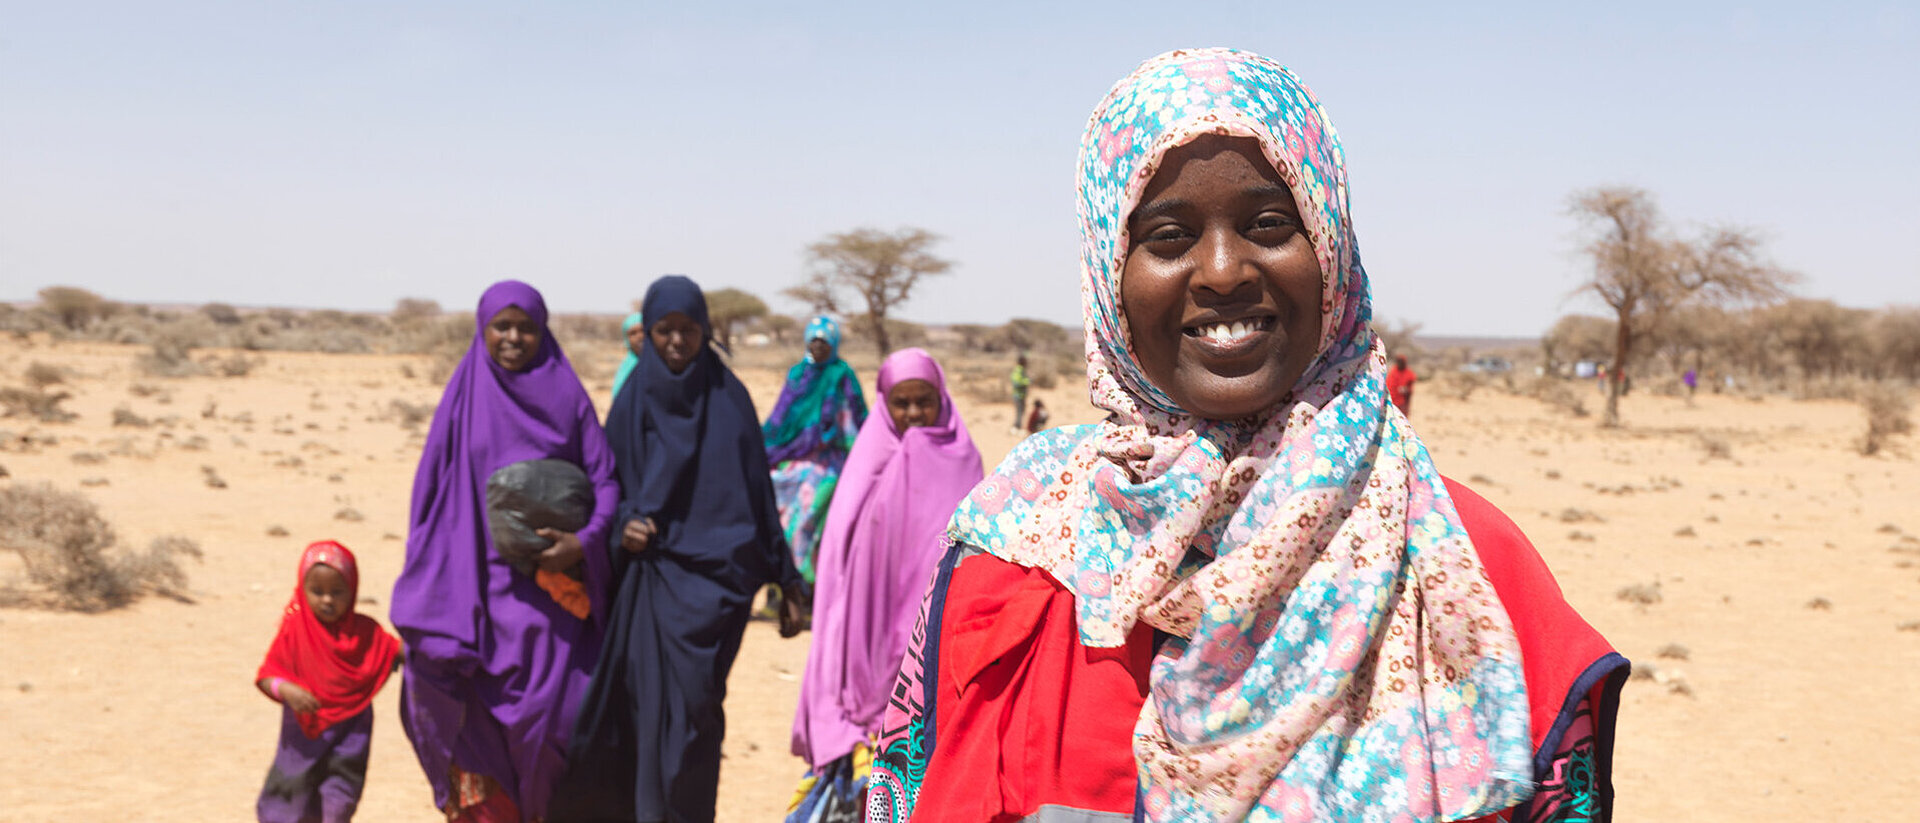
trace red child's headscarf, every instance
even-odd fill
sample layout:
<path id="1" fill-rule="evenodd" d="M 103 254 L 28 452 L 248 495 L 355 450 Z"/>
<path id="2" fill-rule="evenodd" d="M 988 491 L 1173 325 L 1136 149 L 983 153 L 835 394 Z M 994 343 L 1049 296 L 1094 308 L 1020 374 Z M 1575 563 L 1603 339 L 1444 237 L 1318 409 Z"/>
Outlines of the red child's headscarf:
<path id="1" fill-rule="evenodd" d="M 353 611 L 331 626 L 322 622 L 305 606 L 304 579 L 313 566 L 326 565 L 340 572 L 348 584 L 350 602 L 357 597 L 358 575 L 354 554 L 338 542 L 322 541 L 309 545 L 301 556 L 294 595 L 285 610 L 280 628 L 256 678 L 276 677 L 307 689 L 322 705 L 318 711 L 297 716 L 303 731 L 310 739 L 337 722 L 351 718 L 367 708 L 391 672 L 400 642 L 370 617 Z"/>

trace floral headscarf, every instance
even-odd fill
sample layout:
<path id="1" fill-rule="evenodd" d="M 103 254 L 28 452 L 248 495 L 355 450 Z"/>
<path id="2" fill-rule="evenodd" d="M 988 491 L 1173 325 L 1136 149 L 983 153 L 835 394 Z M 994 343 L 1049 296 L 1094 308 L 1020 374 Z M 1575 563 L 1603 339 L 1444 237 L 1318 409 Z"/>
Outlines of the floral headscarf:
<path id="1" fill-rule="evenodd" d="M 1148 820 L 1239 819 L 1260 812 L 1278 819 L 1434 820 L 1474 817 L 1512 806 L 1531 793 L 1528 707 L 1517 639 L 1425 447 L 1383 392 L 1385 353 L 1371 330 L 1368 282 L 1350 225 L 1343 152 L 1333 127 L 1307 88 L 1279 64 L 1248 52 L 1208 49 L 1161 54 L 1121 81 L 1094 111 L 1081 144 L 1079 198 L 1087 359 L 1092 401 L 1112 414 L 1107 422 L 1044 432 L 1021 443 L 956 511 L 948 535 L 1019 565 L 1044 569 L 1074 593 L 1082 642 L 1119 647 L 1140 620 L 1168 635 L 1156 654 L 1134 744 Z M 1147 379 L 1134 355 L 1119 299 L 1128 218 L 1167 152 L 1208 133 L 1253 138 L 1292 192 L 1323 272 L 1320 338 L 1316 358 L 1288 395 L 1265 416 L 1250 423 L 1193 417 Z"/>

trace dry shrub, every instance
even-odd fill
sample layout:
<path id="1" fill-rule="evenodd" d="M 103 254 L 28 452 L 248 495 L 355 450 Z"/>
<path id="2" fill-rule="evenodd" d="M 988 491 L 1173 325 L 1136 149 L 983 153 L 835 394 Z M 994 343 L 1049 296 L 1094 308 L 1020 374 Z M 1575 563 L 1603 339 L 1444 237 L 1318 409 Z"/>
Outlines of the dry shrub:
<path id="1" fill-rule="evenodd" d="M 97 319 L 111 315 L 119 309 L 117 305 L 88 290 L 72 287 L 54 286 L 39 290 L 40 310 L 56 319 L 68 330 L 78 330 L 84 328 Z"/>
<path id="2" fill-rule="evenodd" d="M 61 491 L 45 484 L 13 485 L 0 490 L 0 548 L 16 552 L 23 559 L 29 582 L 41 588 L 58 607 L 91 612 L 120 607 L 149 592 L 183 599 L 188 580 L 178 561 L 182 557 L 201 558 L 202 552 L 193 541 L 177 536 L 157 537 L 144 552 L 113 551 L 117 540 L 113 530 L 90 501 L 76 493 Z"/>
<path id="3" fill-rule="evenodd" d="M 151 426 L 151 421 L 139 415 L 126 406 L 119 406 L 114 409 L 112 415 L 112 425 L 116 427 L 125 426 L 140 428 Z"/>
<path id="4" fill-rule="evenodd" d="M 431 420 L 436 408 L 434 403 L 412 403 L 398 399 L 393 399 L 389 405 L 388 414 L 404 428 L 413 428 Z"/>
<path id="5" fill-rule="evenodd" d="M 1663 600 L 1660 582 L 1655 582 L 1650 584 L 1636 584 L 1623 587 L 1616 592 L 1617 599 L 1643 606 L 1658 604 Z"/>
<path id="6" fill-rule="evenodd" d="M 1436 390 L 1446 397 L 1461 402 L 1468 402 L 1474 393 L 1488 384 L 1487 379 L 1480 374 L 1451 371 L 1442 373 L 1432 381 Z"/>
<path id="7" fill-rule="evenodd" d="M 34 360 L 25 371 L 23 376 L 28 385 L 37 390 L 43 390 L 48 386 L 63 383 L 67 376 L 69 370 Z"/>
<path id="8" fill-rule="evenodd" d="M 1912 429 L 1911 405 L 1905 391 L 1895 386 L 1884 384 L 1876 384 L 1862 390 L 1858 396 L 1866 415 L 1868 428 L 1858 446 L 1862 455 L 1872 455 L 1878 453 L 1892 437 L 1908 433 Z"/>
<path id="9" fill-rule="evenodd" d="M 247 376 L 256 365 L 256 361 L 239 353 L 235 353 L 225 358 L 216 359 L 208 363 L 214 373 L 223 377 L 235 378 Z"/>
<path id="10" fill-rule="evenodd" d="M 78 415 L 59 406 L 72 396 L 67 392 L 49 393 L 41 390 L 12 387 L 0 387 L 0 417 L 24 416 L 43 422 L 59 423 L 74 420 Z"/>
<path id="11" fill-rule="evenodd" d="M 1732 460 L 1732 453 L 1730 444 L 1724 436 L 1702 433 L 1699 437 L 1699 444 L 1705 453 L 1707 460 L 1718 459 Z"/>
<path id="12" fill-rule="evenodd" d="M 1527 394 L 1551 408 L 1567 413 L 1576 418 L 1588 416 L 1589 412 L 1585 406 L 1581 391 L 1577 391 L 1565 380 L 1544 376 L 1535 379 L 1526 391 Z"/>
<path id="13" fill-rule="evenodd" d="M 190 357 L 192 345 L 179 335 L 168 333 L 153 341 L 149 351 L 138 356 L 135 361 L 135 368 L 142 374 L 153 377 L 177 378 L 202 375 L 206 373 L 205 367 Z"/>

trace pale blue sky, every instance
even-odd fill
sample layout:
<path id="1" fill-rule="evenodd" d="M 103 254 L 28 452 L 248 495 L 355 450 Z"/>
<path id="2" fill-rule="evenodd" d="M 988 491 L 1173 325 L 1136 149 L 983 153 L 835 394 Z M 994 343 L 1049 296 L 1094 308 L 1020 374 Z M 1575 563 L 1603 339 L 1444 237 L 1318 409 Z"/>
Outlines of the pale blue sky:
<path id="1" fill-rule="evenodd" d="M 1015 315 L 1079 322 L 1073 164 L 1078 135 L 1094 102 L 1139 61 L 1173 47 L 1227 44 L 1288 63 L 1318 92 L 1347 144 L 1357 232 L 1382 317 L 1420 321 L 1431 334 L 1534 335 L 1580 303 L 1566 299 L 1583 270 L 1564 205 L 1571 190 L 1607 183 L 1646 186 L 1680 224 L 1736 223 L 1761 228 L 1777 261 L 1806 275 L 1802 293 L 1862 306 L 1920 302 L 1920 212 L 1920 13 L 1910 3 L 1796 4 L 1647 3 L 1564 4 L 985 3 L 926 10 L 909 3 L 28 2 L 0 1 L 0 299 L 28 299 L 43 285 L 76 284 L 122 300 L 383 309 L 405 295 L 465 310 L 491 280 L 516 276 L 540 286 L 556 310 L 622 311 L 658 273 L 685 272 L 709 287 L 737 286 L 770 296 L 799 278 L 805 243 L 853 226 L 922 226 L 943 234 L 955 274 L 930 282 L 904 313 L 914 320 L 996 322 Z"/>

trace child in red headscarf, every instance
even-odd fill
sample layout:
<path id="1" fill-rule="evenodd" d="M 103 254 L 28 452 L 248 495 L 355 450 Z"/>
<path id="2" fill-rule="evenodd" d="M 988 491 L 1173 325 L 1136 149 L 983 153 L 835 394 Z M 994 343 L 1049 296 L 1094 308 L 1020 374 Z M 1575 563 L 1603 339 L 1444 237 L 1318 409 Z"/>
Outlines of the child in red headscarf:
<path id="1" fill-rule="evenodd" d="M 257 674 L 257 688 L 285 706 L 277 754 L 256 806 L 261 823 L 343 823 L 350 820 L 358 804 L 367 769 L 373 714 L 370 703 L 394 668 L 401 644 L 371 617 L 354 612 L 359 574 L 353 554 L 339 542 L 325 541 L 310 544 L 301 556 L 297 588 L 283 615 L 280 629 Z"/>

